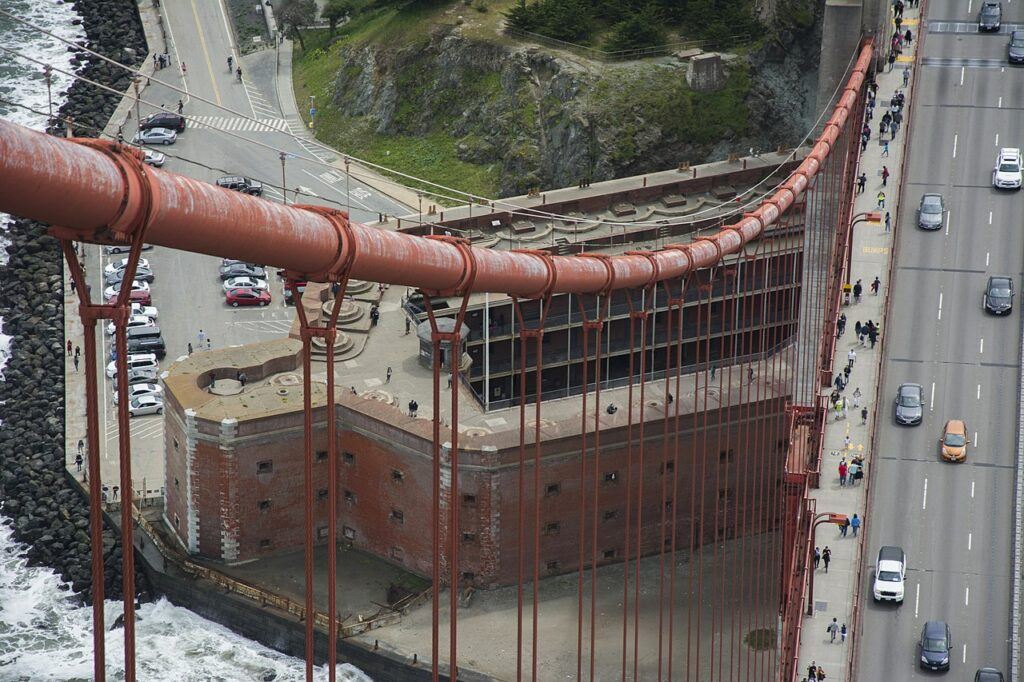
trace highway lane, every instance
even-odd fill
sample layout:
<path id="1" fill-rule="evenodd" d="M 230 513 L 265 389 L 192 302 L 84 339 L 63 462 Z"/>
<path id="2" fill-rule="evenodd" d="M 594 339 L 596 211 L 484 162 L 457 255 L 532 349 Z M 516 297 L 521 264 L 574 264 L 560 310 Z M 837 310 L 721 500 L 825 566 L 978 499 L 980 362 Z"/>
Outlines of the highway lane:
<path id="1" fill-rule="evenodd" d="M 917 643 L 925 620 L 946 619 L 952 630 L 951 674 L 954 679 L 968 679 L 979 666 L 991 665 L 1008 672 L 1013 485 L 1020 334 L 1019 301 L 1010 317 L 997 318 L 982 311 L 982 294 L 988 275 L 1011 274 L 1019 290 L 1024 264 L 1024 196 L 996 191 L 990 187 L 991 171 L 999 146 L 1024 147 L 1024 70 L 970 65 L 1004 63 L 1007 36 L 944 33 L 927 36 L 924 58 L 945 58 L 944 66 L 925 66 L 918 75 L 912 136 L 906 169 L 907 179 L 900 216 L 899 250 L 890 317 L 886 325 L 885 378 L 878 407 L 873 502 L 867 522 L 864 616 L 860 636 L 859 680 L 926 679 L 933 675 L 919 669 Z M 870 597 L 875 554 L 881 544 L 899 544 L 907 552 L 909 569 L 903 606 L 873 604 Z M 894 424 L 892 403 L 898 384 L 908 381 L 923 384 L 928 404 L 920 427 L 899 427 Z M 947 418 L 965 418 L 973 441 L 966 464 L 944 463 L 939 456 L 938 439 Z M 916 229 L 916 208 L 922 192 L 942 191 L 949 209 L 948 230 L 931 233 Z M 966 4 L 935 0 L 928 13 L 938 19 L 971 21 Z M 1022 20 L 1024 13 L 1017 4 L 1004 3 L 1004 20 Z"/>

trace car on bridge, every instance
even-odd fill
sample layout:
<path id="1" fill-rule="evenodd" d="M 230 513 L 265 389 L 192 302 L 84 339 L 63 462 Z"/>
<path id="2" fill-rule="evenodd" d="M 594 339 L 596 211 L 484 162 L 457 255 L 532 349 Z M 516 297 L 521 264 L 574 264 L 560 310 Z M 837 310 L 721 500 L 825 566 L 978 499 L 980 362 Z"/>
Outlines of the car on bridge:
<path id="1" fill-rule="evenodd" d="M 927 193 L 922 196 L 919 207 L 918 214 L 918 224 L 919 228 L 927 230 L 938 230 L 942 228 L 945 209 L 942 195 L 937 193 Z"/>
<path id="2" fill-rule="evenodd" d="M 993 170 L 992 179 L 993 188 L 1001 189 L 1020 189 L 1022 184 L 1022 170 L 1021 151 L 1016 148 L 1002 148 L 999 153 Z"/>
<path id="3" fill-rule="evenodd" d="M 967 427 L 963 420 L 955 419 L 951 419 L 946 422 L 942 438 L 940 439 L 941 453 L 942 458 L 947 461 L 965 461 L 966 457 L 967 447 L 970 441 L 967 435 Z"/>
<path id="4" fill-rule="evenodd" d="M 984 0 L 979 11 L 978 18 L 978 27 L 979 31 L 998 31 L 1001 26 L 1001 22 L 1002 10 L 1001 3 L 996 0 Z"/>
<path id="5" fill-rule="evenodd" d="M 876 563 L 875 576 L 873 588 L 873 598 L 877 601 L 893 601 L 897 603 L 902 603 L 904 598 L 905 590 L 904 586 L 906 574 L 906 557 L 902 548 L 894 546 L 882 546 L 879 551 Z"/>
<path id="6" fill-rule="evenodd" d="M 177 133 L 172 130 L 164 128 L 152 128 L 154 129 L 140 130 L 132 139 L 132 143 L 136 144 L 147 145 L 153 144 L 170 145 L 175 143 L 177 138 Z"/>
<path id="7" fill-rule="evenodd" d="M 1013 299 L 1014 295 L 1012 278 L 1008 276 L 991 276 L 988 280 L 983 299 L 983 304 L 986 311 L 996 315 L 1006 315 L 1012 311 Z"/>
<path id="8" fill-rule="evenodd" d="M 1004 682 L 1004 675 L 998 670 L 991 667 L 986 667 L 977 670 L 974 678 L 974 682 Z"/>
<path id="9" fill-rule="evenodd" d="M 1008 45 L 1008 62 L 1011 64 L 1019 64 L 1024 63 L 1024 30 L 1013 30 Z"/>
<path id="10" fill-rule="evenodd" d="M 230 189 L 252 195 L 259 196 L 263 195 L 263 183 L 243 176 L 225 176 L 217 179 L 216 184 L 221 187 Z"/>
<path id="11" fill-rule="evenodd" d="M 948 670 L 950 663 L 950 653 L 952 646 L 950 629 L 947 623 L 943 621 L 928 621 L 923 625 L 920 643 L 920 667 L 924 669 L 939 670 Z"/>
<path id="12" fill-rule="evenodd" d="M 921 385 L 913 383 L 905 383 L 898 386 L 895 402 L 895 420 L 898 425 L 921 425 L 923 414 L 923 389 Z"/>

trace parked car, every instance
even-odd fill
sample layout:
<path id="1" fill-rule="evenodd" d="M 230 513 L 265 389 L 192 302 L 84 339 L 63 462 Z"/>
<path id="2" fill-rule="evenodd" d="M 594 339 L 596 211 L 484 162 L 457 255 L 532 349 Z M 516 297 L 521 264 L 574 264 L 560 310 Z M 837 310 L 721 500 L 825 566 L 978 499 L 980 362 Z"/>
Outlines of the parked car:
<path id="1" fill-rule="evenodd" d="M 270 304 L 272 299 L 270 292 L 267 290 L 257 290 L 249 288 L 238 288 L 229 290 L 225 294 L 225 301 L 233 307 L 246 306 L 258 306 L 262 307 Z"/>
<path id="2" fill-rule="evenodd" d="M 941 453 L 943 459 L 949 461 L 964 461 L 966 458 L 967 446 L 970 442 L 967 433 L 967 428 L 964 421 L 957 419 L 951 419 L 946 422 L 942 438 L 940 439 Z"/>
<path id="3" fill-rule="evenodd" d="M 1004 682 L 1004 675 L 998 670 L 991 667 L 986 667 L 977 670 L 974 678 L 974 682 Z"/>
<path id="4" fill-rule="evenodd" d="M 154 128 L 146 130 L 142 130 L 136 133 L 132 140 L 133 144 L 142 144 L 140 145 L 155 144 L 170 145 L 175 143 L 177 138 L 177 133 L 172 130 L 164 128 Z"/>
<path id="5" fill-rule="evenodd" d="M 988 280 L 983 299 L 984 310 L 997 315 L 1006 315 L 1012 311 L 1013 299 L 1014 295 L 1012 278 L 1008 276 L 991 276 Z"/>
<path id="6" fill-rule="evenodd" d="M 144 163 L 156 167 L 162 167 L 166 161 L 166 156 L 165 154 L 148 149 L 144 150 Z"/>
<path id="7" fill-rule="evenodd" d="M 131 284 L 131 292 L 140 291 L 148 293 L 150 292 L 150 288 L 147 282 L 135 280 Z M 121 282 L 117 282 L 119 283 L 108 286 L 104 291 L 104 298 L 108 299 L 116 296 L 119 292 L 121 288 Z"/>
<path id="8" fill-rule="evenodd" d="M 249 277 L 235 277 L 223 281 L 222 287 L 225 293 L 230 290 L 244 288 L 260 290 L 269 290 L 269 283 L 264 279 Z"/>
<path id="9" fill-rule="evenodd" d="M 152 298 L 149 290 L 132 290 L 129 295 L 129 301 L 134 304 L 138 304 L 144 306 L 150 306 L 152 303 Z M 109 305 L 115 303 L 117 299 L 117 294 L 116 293 L 106 297 L 106 301 Z"/>
<path id="10" fill-rule="evenodd" d="M 159 364 L 155 354 L 129 354 L 126 360 L 127 365 L 127 369 L 151 368 L 155 371 L 159 371 Z M 115 378 L 117 374 L 117 368 L 115 362 L 111 360 L 106 369 L 106 374 L 108 378 Z"/>
<path id="11" fill-rule="evenodd" d="M 127 370 L 128 384 L 145 383 L 152 383 L 158 380 L 159 371 L 159 367 L 138 367 Z"/>
<path id="12" fill-rule="evenodd" d="M 174 113 L 166 112 L 158 112 L 144 117 L 140 123 L 139 128 L 145 130 L 147 129 L 160 128 L 170 129 L 179 132 L 183 132 L 186 128 L 186 119 L 182 116 Z"/>
<path id="13" fill-rule="evenodd" d="M 104 247 L 105 253 L 109 255 L 128 253 L 131 249 L 131 245 L 125 244 L 118 244 L 116 245 L 108 245 Z M 144 243 L 141 247 L 141 251 L 147 251 L 153 249 L 152 245 Z"/>
<path id="14" fill-rule="evenodd" d="M 1024 30 L 1016 30 L 1012 31 L 1008 46 L 1008 62 L 1011 64 L 1017 64 L 1024 63 Z"/>
<path id="15" fill-rule="evenodd" d="M 148 326 L 157 327 L 154 319 L 144 315 L 134 314 L 129 317 L 126 325 L 128 329 Z M 112 320 L 106 327 L 106 332 L 108 335 L 112 335 L 116 332 L 115 324 Z"/>
<path id="16" fill-rule="evenodd" d="M 1001 24 L 1001 18 L 1002 12 L 1001 3 L 996 0 L 984 0 L 979 11 L 978 20 L 978 29 L 981 31 L 999 31 Z"/>
<path id="17" fill-rule="evenodd" d="M 220 267 L 220 276 L 222 280 L 238 277 L 249 277 L 261 279 L 266 279 L 266 270 L 261 266 L 245 263 L 232 263 L 232 264 Z"/>
<path id="18" fill-rule="evenodd" d="M 162 414 L 164 404 L 162 397 L 150 395 L 140 397 L 132 400 L 129 404 L 129 413 L 131 417 L 153 414 Z"/>
<path id="19" fill-rule="evenodd" d="M 137 268 L 134 277 L 136 281 L 151 283 L 155 280 L 155 275 L 151 269 L 140 265 Z M 109 286 L 118 285 L 123 278 L 127 270 L 119 270 L 109 273 L 105 273 L 104 280 L 105 285 Z"/>
<path id="20" fill-rule="evenodd" d="M 284 287 L 284 303 L 287 305 L 294 305 L 292 290 L 287 284 Z M 304 292 L 307 282 L 303 281 L 298 281 L 296 284 L 300 297 Z"/>
<path id="21" fill-rule="evenodd" d="M 105 266 L 104 271 L 105 274 L 111 274 L 116 272 L 125 270 L 128 263 L 128 258 L 122 258 L 124 259 L 115 260 Z M 150 262 L 145 258 L 139 258 L 138 265 L 139 268 L 144 268 L 151 269 Z"/>
<path id="22" fill-rule="evenodd" d="M 137 303 L 131 303 L 131 315 L 142 315 L 151 318 L 155 321 L 159 317 L 158 308 L 154 306 L 144 306 Z"/>
<path id="23" fill-rule="evenodd" d="M 998 189 L 1020 189 L 1022 184 L 1021 152 L 1016 148 L 1002 148 L 999 153 L 993 170 L 992 179 L 993 186 Z"/>
<path id="24" fill-rule="evenodd" d="M 952 648 L 950 629 L 944 621 L 929 621 L 924 624 L 920 641 L 920 667 L 925 669 L 938 670 L 949 670 L 950 652 Z"/>
<path id="25" fill-rule="evenodd" d="M 154 337 L 150 337 L 130 339 L 127 342 L 127 349 L 129 353 L 152 353 L 159 359 L 166 357 L 166 348 L 164 340 L 159 336 Z"/>
<path id="26" fill-rule="evenodd" d="M 918 425 L 922 422 L 923 412 L 923 389 L 921 385 L 912 383 L 905 383 L 898 386 L 895 402 L 895 420 L 897 424 L 906 425 Z"/>
<path id="27" fill-rule="evenodd" d="M 904 584 L 906 575 L 906 557 L 902 548 L 893 546 L 882 546 L 879 551 L 876 563 L 873 591 L 873 596 L 876 601 L 894 601 L 902 604 L 905 592 Z"/>
<path id="28" fill-rule="evenodd" d="M 230 189 L 252 195 L 261 196 L 263 192 L 263 186 L 261 182 L 242 176 L 225 176 L 217 179 L 216 184 L 221 187 Z"/>
<path id="29" fill-rule="evenodd" d="M 129 401 L 139 397 L 151 395 L 163 397 L 163 387 L 155 383 L 143 382 L 128 385 L 128 395 Z M 116 388 L 113 392 L 113 401 L 116 406 L 120 398 Z"/>
<path id="30" fill-rule="evenodd" d="M 932 230 L 938 230 L 942 228 L 944 215 L 944 205 L 942 195 L 937 193 L 927 193 L 922 196 L 918 213 L 918 225 L 921 229 Z"/>

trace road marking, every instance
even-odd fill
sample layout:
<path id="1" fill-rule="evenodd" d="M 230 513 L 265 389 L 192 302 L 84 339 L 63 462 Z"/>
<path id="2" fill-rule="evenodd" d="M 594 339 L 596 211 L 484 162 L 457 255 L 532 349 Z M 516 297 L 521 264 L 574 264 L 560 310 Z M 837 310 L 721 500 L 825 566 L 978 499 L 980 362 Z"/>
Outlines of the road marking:
<path id="1" fill-rule="evenodd" d="M 969 586 L 965 588 L 965 606 L 969 605 Z"/>
<path id="2" fill-rule="evenodd" d="M 984 349 L 984 339 L 982 338 L 980 340 L 980 344 L 979 353 L 983 355 Z"/>
<path id="3" fill-rule="evenodd" d="M 916 585 L 915 608 L 915 619 L 918 618 L 919 608 L 920 586 L 920 582 Z"/>
<path id="4" fill-rule="evenodd" d="M 974 432 L 974 445 L 977 449 L 979 440 L 978 436 L 978 432 Z"/>
<path id="5" fill-rule="evenodd" d="M 953 155 L 952 153 L 953 158 L 956 158 L 957 147 L 958 141 L 958 134 L 955 134 L 954 136 L 953 151 Z M 962 77 L 961 79 L 961 85 L 962 83 Z"/>
<path id="6" fill-rule="evenodd" d="M 975 481 L 972 481 L 971 486 L 971 498 L 973 499 L 975 495 Z"/>
<path id="7" fill-rule="evenodd" d="M 977 391 L 976 398 L 980 400 L 980 394 L 981 386 L 979 383 L 977 386 Z"/>
<path id="8" fill-rule="evenodd" d="M 963 655 L 962 662 L 966 664 L 966 651 L 967 647 L 966 642 L 963 646 Z"/>
<path id="9" fill-rule="evenodd" d="M 989 264 L 990 258 L 990 252 L 987 252 L 986 255 L 986 268 Z"/>
<path id="10" fill-rule="evenodd" d="M 999 147 L 999 135 L 997 132 L 995 135 L 995 146 Z"/>
<path id="11" fill-rule="evenodd" d="M 972 547 L 972 533 L 969 533 L 968 540 L 968 551 L 971 551 Z"/>
<path id="12" fill-rule="evenodd" d="M 212 85 L 217 105 L 221 105 L 219 90 L 216 83 L 216 77 L 214 76 L 212 63 L 210 57 L 201 20 L 200 20 L 195 2 L 191 2 L 191 7 L 195 23 L 196 34 L 198 35 L 203 56 L 206 63 L 211 85 Z M 181 80 L 185 80 L 184 73 Z"/>
<path id="13" fill-rule="evenodd" d="M 943 294 L 941 291 L 939 296 L 938 311 L 938 320 L 941 320 L 942 312 Z"/>
<path id="14" fill-rule="evenodd" d="M 924 478 L 924 483 L 922 503 L 922 510 L 926 509 L 927 495 L 927 488 L 928 478 Z"/>
<path id="15" fill-rule="evenodd" d="M 993 212 L 991 211 L 990 210 L 989 215 L 988 224 L 991 225 L 993 221 Z"/>
<path id="16" fill-rule="evenodd" d="M 997 108 L 1001 108 L 1002 104 L 1002 97 L 1000 96 L 998 100 L 998 103 Z"/>
<path id="17" fill-rule="evenodd" d="M 948 237 L 950 230 L 951 214 L 951 210 L 947 210 L 946 228 L 945 233 Z"/>
<path id="18" fill-rule="evenodd" d="M 971 14 L 972 12 L 972 8 L 973 0 L 969 0 L 968 10 L 968 14 Z"/>
<path id="19" fill-rule="evenodd" d="M 961 76 L 959 86 L 963 86 L 964 82 L 965 72 L 965 66 L 961 66 Z M 955 158 L 955 153 L 954 156 Z"/>
<path id="20" fill-rule="evenodd" d="M 934 411 L 934 402 L 935 386 L 935 382 L 932 382 L 931 386 L 931 390 L 929 404 L 930 411 Z"/>

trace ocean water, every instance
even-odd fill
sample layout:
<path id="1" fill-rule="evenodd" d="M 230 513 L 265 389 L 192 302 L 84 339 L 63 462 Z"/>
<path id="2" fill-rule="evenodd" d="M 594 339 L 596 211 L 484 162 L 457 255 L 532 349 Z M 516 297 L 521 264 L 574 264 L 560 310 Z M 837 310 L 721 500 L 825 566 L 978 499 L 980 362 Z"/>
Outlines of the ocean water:
<path id="1" fill-rule="evenodd" d="M 0 516 L 0 681 L 90 680 L 92 676 L 92 609 L 78 605 L 67 584 L 49 568 L 29 567 L 23 557 L 25 547 L 14 540 L 10 522 Z M 206 681 L 304 680 L 304 661 L 271 650 L 163 600 L 141 606 L 136 627 L 137 675 L 140 680 Z M 0 117 L 39 130 L 45 126 L 48 103 L 46 83 L 39 65 L 0 52 Z M 0 15 L 0 44 L 17 49 L 23 54 L 65 70 L 70 67 L 66 45 Z M 75 16 L 72 6 L 49 0 L 0 0 L 0 7 L 70 40 L 82 41 L 85 31 L 71 23 Z M 123 679 L 123 631 L 119 629 L 106 632 L 107 679 Z M 51 87 L 54 113 L 58 110 L 71 79 L 54 73 Z M 338 665 L 337 679 L 349 682 L 370 682 L 370 678 L 350 665 Z M 120 602 L 105 603 L 107 627 L 122 612 Z M 0 334 L 0 373 L 7 357 L 10 339 Z M 328 680 L 327 666 L 318 667 L 314 677 L 319 680 Z M 40 115 L 18 107 L 17 103 L 45 113 Z M 0 213 L 0 226 L 6 225 L 7 216 Z"/>

